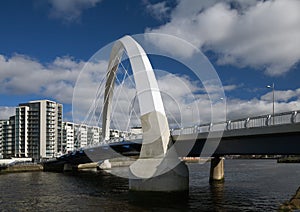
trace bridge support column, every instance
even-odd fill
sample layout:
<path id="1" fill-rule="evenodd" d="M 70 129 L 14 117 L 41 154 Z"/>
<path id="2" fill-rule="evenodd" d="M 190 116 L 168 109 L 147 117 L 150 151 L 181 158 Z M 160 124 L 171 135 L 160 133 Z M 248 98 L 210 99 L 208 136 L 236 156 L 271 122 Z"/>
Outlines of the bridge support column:
<path id="1" fill-rule="evenodd" d="M 133 191 L 173 192 L 184 192 L 189 190 L 189 174 L 188 169 L 185 163 L 179 160 L 177 153 L 174 148 L 171 150 L 172 146 L 168 151 L 168 147 L 170 140 L 170 135 L 169 128 L 166 116 L 160 112 L 154 111 L 141 116 L 141 120 L 143 132 L 143 141 L 140 154 L 140 158 L 130 166 L 129 185 L 129 189 Z"/>
<path id="2" fill-rule="evenodd" d="M 132 191 L 157 192 L 183 192 L 188 193 L 189 187 L 189 173 L 187 165 L 183 162 L 178 159 L 168 160 L 157 159 L 153 158 L 147 159 L 140 159 L 130 167 L 130 171 L 129 188 Z"/>
<path id="3" fill-rule="evenodd" d="M 211 159 L 210 177 L 209 182 L 211 183 L 209 184 L 222 183 L 224 182 L 224 157 L 215 157 Z"/>

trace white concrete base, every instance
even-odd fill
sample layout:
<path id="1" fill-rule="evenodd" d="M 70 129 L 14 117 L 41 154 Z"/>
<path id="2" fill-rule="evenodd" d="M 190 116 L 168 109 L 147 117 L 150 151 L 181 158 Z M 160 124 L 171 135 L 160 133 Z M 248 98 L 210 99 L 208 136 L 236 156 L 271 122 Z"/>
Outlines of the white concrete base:
<path id="1" fill-rule="evenodd" d="M 109 160 L 104 160 L 99 166 L 100 169 L 105 170 L 113 168 L 112 167 L 111 162 L 110 164 Z"/>
<path id="2" fill-rule="evenodd" d="M 210 177 L 209 181 L 211 184 L 214 183 L 223 183 L 224 181 L 224 157 L 216 157 L 211 159 Z"/>
<path id="3" fill-rule="evenodd" d="M 188 168 L 185 163 L 176 159 L 162 159 L 151 158 L 147 159 L 140 159 L 130 166 L 129 186 L 129 190 L 134 191 L 143 191 L 166 192 L 179 192 L 188 191 L 189 187 L 189 173 Z"/>

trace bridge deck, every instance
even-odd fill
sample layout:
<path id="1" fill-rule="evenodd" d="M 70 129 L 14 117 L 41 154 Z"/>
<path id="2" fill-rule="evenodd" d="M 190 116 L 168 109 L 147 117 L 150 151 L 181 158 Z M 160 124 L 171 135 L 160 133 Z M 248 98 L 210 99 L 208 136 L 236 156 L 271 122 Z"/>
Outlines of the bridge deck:
<path id="1" fill-rule="evenodd" d="M 261 155 L 265 154 L 272 155 L 300 155 L 300 115 L 297 115 L 300 111 L 294 111 L 285 113 L 275 114 L 274 118 L 269 115 L 255 117 L 211 124 L 206 124 L 180 129 L 172 130 L 172 137 L 175 143 L 174 146 L 179 156 L 183 157 L 188 156 L 196 157 L 197 156 L 212 156 L 210 155 L 201 154 L 204 146 L 214 148 L 213 155 Z M 87 147 L 83 148 L 72 153 L 58 158 L 59 161 L 76 164 L 89 162 L 93 160 L 101 160 L 124 156 L 134 156 L 139 155 L 142 142 L 142 137 L 138 136 L 131 141 L 127 140 L 113 139 L 108 143 Z"/>

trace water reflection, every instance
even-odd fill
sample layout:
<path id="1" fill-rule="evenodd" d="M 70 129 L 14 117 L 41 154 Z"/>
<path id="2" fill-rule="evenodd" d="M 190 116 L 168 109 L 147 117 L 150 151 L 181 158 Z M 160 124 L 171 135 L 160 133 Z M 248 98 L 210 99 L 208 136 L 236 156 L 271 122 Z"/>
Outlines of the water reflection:
<path id="1" fill-rule="evenodd" d="M 187 211 L 188 209 L 189 192 L 174 192 L 170 193 L 150 192 L 138 192 L 130 191 L 129 194 L 129 203 L 133 205 L 141 207 L 155 210 L 170 211 Z"/>
<path id="2" fill-rule="evenodd" d="M 224 196 L 224 187 L 225 187 L 224 183 L 212 183 L 210 186 L 210 194 L 212 201 L 212 205 L 213 205 L 215 210 L 218 211 L 223 211 L 223 206 L 225 205 Z"/>

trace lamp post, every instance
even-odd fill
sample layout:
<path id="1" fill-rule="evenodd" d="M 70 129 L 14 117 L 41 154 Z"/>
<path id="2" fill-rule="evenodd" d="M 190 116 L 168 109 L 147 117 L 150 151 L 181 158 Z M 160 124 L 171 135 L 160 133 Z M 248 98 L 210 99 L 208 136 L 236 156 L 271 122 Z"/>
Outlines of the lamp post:
<path id="1" fill-rule="evenodd" d="M 272 89 L 273 99 L 273 124 L 274 126 L 275 114 L 275 100 L 274 87 L 275 89 L 274 82 L 272 85 L 268 85 L 265 87 L 270 88 Z"/>
<path id="2" fill-rule="evenodd" d="M 225 103 L 225 112 L 226 122 L 227 120 L 227 98 L 226 97 L 224 98 L 222 97 L 219 99 L 223 101 L 224 99 Z"/>

